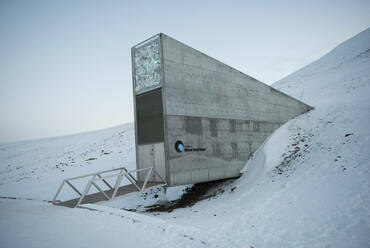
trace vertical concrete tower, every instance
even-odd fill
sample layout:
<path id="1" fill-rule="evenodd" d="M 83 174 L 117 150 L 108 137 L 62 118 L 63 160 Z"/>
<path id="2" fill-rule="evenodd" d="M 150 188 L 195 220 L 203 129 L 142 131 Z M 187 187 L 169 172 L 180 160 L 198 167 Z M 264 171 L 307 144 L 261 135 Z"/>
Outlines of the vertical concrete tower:
<path id="1" fill-rule="evenodd" d="M 240 172 L 250 157 L 269 135 L 282 124 L 295 117 L 313 108 L 239 71 L 216 60 L 164 34 L 159 34 L 132 47 L 132 62 L 135 116 L 136 154 L 137 168 L 153 167 L 166 181 L 169 186 L 197 183 L 239 176 Z M 154 175 L 150 180 L 155 182 L 162 179 Z M 138 173 L 138 180 L 144 180 L 143 175 Z"/>

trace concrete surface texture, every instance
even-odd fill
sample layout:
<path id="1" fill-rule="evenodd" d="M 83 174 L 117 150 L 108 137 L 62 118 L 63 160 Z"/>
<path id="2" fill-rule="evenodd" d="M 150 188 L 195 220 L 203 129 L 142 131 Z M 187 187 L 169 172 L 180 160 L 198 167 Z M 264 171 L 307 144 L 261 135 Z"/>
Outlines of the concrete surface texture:
<path id="1" fill-rule="evenodd" d="M 160 34 L 161 43 L 162 91 L 164 130 L 164 147 L 165 155 L 163 163 L 167 183 L 171 186 L 196 183 L 232 177 L 237 177 L 248 159 L 271 133 L 281 125 L 289 120 L 311 109 L 311 107 L 267 85 L 190 47 L 164 34 Z M 175 145 L 180 143 L 185 147 L 182 151 L 177 151 Z M 138 161 L 142 161 L 141 156 L 151 157 L 149 154 L 138 154 Z"/>

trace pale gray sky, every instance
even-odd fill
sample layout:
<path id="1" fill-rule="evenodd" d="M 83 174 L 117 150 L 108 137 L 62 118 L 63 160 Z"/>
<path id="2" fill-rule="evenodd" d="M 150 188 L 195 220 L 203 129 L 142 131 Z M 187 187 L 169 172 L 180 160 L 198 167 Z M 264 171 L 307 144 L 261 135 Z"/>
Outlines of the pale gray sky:
<path id="1" fill-rule="evenodd" d="M 276 81 L 318 58 L 340 43 L 367 28 L 370 23 L 370 1 L 353 0 L 349 1 L 176 1 L 0 1 L 0 143 L 70 134 L 109 127 L 133 121 L 132 86 L 131 78 L 130 47 L 155 34 L 162 32 L 268 84 Z"/>

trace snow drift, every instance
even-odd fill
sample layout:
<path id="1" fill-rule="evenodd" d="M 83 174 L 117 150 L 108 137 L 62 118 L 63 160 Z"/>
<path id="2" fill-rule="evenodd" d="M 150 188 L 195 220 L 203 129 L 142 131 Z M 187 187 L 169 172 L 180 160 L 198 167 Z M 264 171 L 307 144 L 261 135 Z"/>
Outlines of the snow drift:
<path id="1" fill-rule="evenodd" d="M 146 216 L 111 207 L 127 208 L 139 198 L 124 199 L 104 206 L 91 205 L 87 207 L 97 210 L 55 208 L 43 202 L 4 199 L 0 200 L 0 240 L 6 246 L 19 246 L 38 247 L 51 244 L 56 247 L 72 244 L 70 240 L 62 235 L 51 235 L 67 229 L 72 219 L 81 219 L 81 222 L 72 222 L 80 229 L 84 229 L 84 235 L 89 235 L 92 244 L 99 238 L 108 239 L 111 246 L 123 246 L 174 247 L 370 247 L 370 152 L 370 28 L 346 41 L 318 60 L 274 84 L 276 88 L 315 107 L 312 111 L 290 121 L 277 130 L 259 149 L 245 167 L 243 176 L 231 183 L 224 184 L 218 194 L 189 208 L 179 209 L 170 212 Z M 61 179 L 70 176 L 96 170 L 135 164 L 134 155 L 133 125 L 126 125 L 111 129 L 60 138 L 4 145 L 0 146 L 0 195 L 5 196 L 44 199 L 50 199 Z M 77 247 L 87 246 L 84 240 L 67 232 Z M 100 228 L 96 228 L 91 222 L 99 222 Z M 130 239 L 121 239 L 128 234 Z M 141 240 L 135 244 L 135 238 Z"/>

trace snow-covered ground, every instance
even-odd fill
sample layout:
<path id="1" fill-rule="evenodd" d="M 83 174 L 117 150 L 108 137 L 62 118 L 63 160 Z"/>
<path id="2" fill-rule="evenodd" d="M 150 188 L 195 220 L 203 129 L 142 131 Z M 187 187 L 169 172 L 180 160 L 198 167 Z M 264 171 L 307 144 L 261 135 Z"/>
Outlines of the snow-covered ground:
<path id="1" fill-rule="evenodd" d="M 6 145 L 0 145 L 0 196 L 6 196 L 30 198 L 42 200 L 51 200 L 58 186 L 64 178 L 72 177 L 85 174 L 124 166 L 129 169 L 133 169 L 136 167 L 135 160 L 135 149 L 133 124 L 126 124 L 119 126 L 103 130 L 61 137 L 15 143 Z M 74 196 L 72 191 L 66 191 L 64 195 L 66 197 Z"/>
<path id="2" fill-rule="evenodd" d="M 18 197 L 23 199 L 0 199 L 0 247 L 96 247 L 107 244 L 111 247 L 309 247 L 370 247 L 370 41 L 370 28 L 361 33 L 343 43 L 322 58 L 281 80 L 273 86 L 315 107 L 315 109 L 288 122 L 271 135 L 247 164 L 242 177 L 220 186 L 217 195 L 187 208 L 177 209 L 169 213 L 132 213 L 119 208 L 136 208 L 140 205 L 148 205 L 160 200 L 150 197 L 133 196 L 102 205 L 88 205 L 88 209 L 71 209 L 53 206 L 40 200 L 50 200 L 63 178 L 120 166 L 135 167 L 133 125 L 129 124 L 105 130 L 57 138 L 0 145 L 0 196 Z M 178 187 L 169 192 L 171 200 L 178 197 L 184 188 Z M 66 198 L 73 192 L 64 192 Z M 24 200 L 30 198 L 38 200 Z"/>

